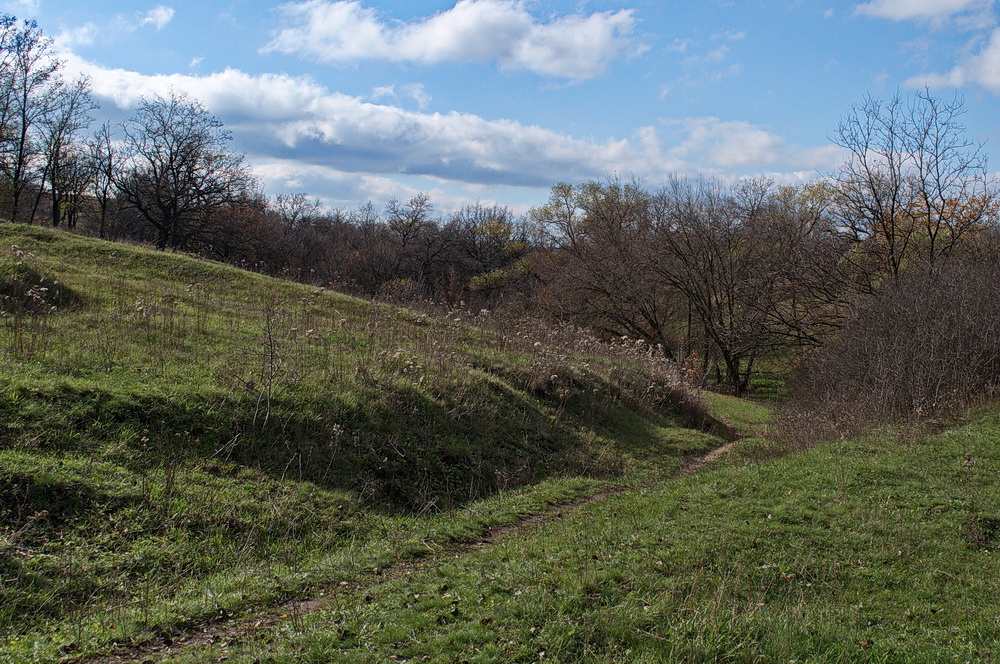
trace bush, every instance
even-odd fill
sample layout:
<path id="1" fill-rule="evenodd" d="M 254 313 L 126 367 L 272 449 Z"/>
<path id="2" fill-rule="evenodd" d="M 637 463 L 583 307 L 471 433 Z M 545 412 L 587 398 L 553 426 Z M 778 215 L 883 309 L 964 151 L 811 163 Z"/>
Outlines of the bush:
<path id="1" fill-rule="evenodd" d="M 0 314 L 8 315 L 37 314 L 49 313 L 78 303 L 78 296 L 55 279 L 45 275 L 32 254 L 22 251 L 18 246 L 12 246 L 10 257 L 0 257 Z"/>
<path id="2" fill-rule="evenodd" d="M 994 395 L 1000 383 L 1000 266 L 986 262 L 978 264 L 949 263 L 939 267 L 914 270 L 853 309 L 839 337 L 805 360 L 794 373 L 791 383 L 792 399 L 782 420 L 786 432 L 798 438 L 818 439 L 851 434 L 873 424 L 944 416 Z"/>

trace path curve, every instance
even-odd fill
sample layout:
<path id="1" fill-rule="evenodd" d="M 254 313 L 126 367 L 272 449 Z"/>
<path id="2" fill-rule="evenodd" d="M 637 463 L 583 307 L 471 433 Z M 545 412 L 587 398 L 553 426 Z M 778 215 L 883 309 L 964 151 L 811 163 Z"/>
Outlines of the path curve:
<path id="1" fill-rule="evenodd" d="M 503 539 L 543 525 L 562 516 L 565 512 L 579 509 L 628 491 L 635 491 L 652 486 L 648 484 L 611 487 L 575 500 L 555 505 L 549 510 L 497 528 L 488 528 L 479 539 L 469 542 L 458 542 L 445 545 L 426 558 L 399 561 L 390 567 L 373 570 L 369 583 L 343 583 L 327 588 L 316 597 L 291 600 L 258 615 L 235 617 L 223 611 L 218 617 L 204 622 L 186 632 L 177 629 L 136 645 L 120 647 L 109 654 L 66 660 L 72 664 L 128 664 L 138 662 L 153 664 L 185 650 L 241 639 L 253 633 L 273 627 L 289 620 L 295 620 L 324 607 L 336 596 L 348 594 L 361 594 L 394 579 L 417 573 L 466 555 L 477 549 L 494 544 Z M 700 471 L 703 467 L 725 455 L 739 442 L 737 438 L 688 459 L 671 478 L 683 479 Z"/>

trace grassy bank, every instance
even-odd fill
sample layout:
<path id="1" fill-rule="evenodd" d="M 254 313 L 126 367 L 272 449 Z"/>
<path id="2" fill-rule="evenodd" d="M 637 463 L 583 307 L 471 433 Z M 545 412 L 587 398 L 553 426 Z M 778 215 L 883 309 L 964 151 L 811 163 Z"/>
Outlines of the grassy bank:
<path id="1" fill-rule="evenodd" d="M 275 631 L 181 655 L 176 661 L 207 662 L 224 655 L 231 662 L 518 661 L 619 662 L 993 662 L 1000 639 L 1000 416 L 985 411 L 972 424 L 934 436 L 888 431 L 749 465 L 734 454 L 720 465 L 686 479 L 615 496 L 458 559 L 369 589 L 333 597 L 324 609 Z"/>
<path id="2" fill-rule="evenodd" d="M 510 325 L 483 319 L 492 332 L 457 316 L 437 317 L 386 307 L 189 258 L 20 226 L 0 225 L 0 354 L 0 609 L 0 661 L 54 661 L 175 632 L 220 616 L 240 615 L 434 551 L 613 484 L 639 483 L 674 472 L 685 456 L 717 445 L 720 439 L 691 427 L 707 423 L 696 396 L 638 349 L 608 349 L 571 331 Z"/>

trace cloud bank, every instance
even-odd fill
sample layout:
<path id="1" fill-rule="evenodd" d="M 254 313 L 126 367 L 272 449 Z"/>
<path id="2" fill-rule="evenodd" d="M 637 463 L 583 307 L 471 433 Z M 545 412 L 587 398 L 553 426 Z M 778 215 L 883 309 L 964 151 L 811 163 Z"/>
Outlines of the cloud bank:
<path id="1" fill-rule="evenodd" d="M 557 182 L 599 179 L 614 173 L 641 179 L 655 186 L 671 172 L 706 173 L 730 178 L 764 169 L 792 171 L 780 179 L 807 180 L 817 169 L 830 167 L 828 153 L 798 149 L 770 132 L 749 123 L 706 118 L 667 121 L 657 126 L 640 127 L 631 137 L 588 140 L 508 119 L 490 119 L 464 112 L 433 113 L 393 106 L 398 93 L 393 87 L 378 88 L 366 99 L 332 91 L 309 78 L 278 74 L 252 75 L 233 68 L 204 76 L 192 74 L 147 75 L 128 70 L 103 68 L 71 54 L 66 56 L 66 73 L 89 75 L 95 96 L 108 108 L 109 103 L 127 115 L 143 97 L 167 96 L 171 90 L 183 91 L 202 101 L 232 129 L 238 149 L 245 151 L 271 192 L 306 189 L 320 196 L 360 200 L 378 197 L 392 188 L 401 198 L 417 180 L 421 190 L 435 190 L 426 183 L 467 191 L 475 201 L 479 192 L 507 188 L 546 189 Z M 418 85 L 403 87 L 403 94 L 419 100 L 426 92 Z M 436 198 L 447 199 L 447 195 L 437 191 Z"/>

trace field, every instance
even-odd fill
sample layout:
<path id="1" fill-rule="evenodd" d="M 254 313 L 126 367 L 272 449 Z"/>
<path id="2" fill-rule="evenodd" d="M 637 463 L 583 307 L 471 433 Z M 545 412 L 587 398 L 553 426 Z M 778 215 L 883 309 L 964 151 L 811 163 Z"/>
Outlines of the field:
<path id="1" fill-rule="evenodd" d="M 694 393 L 639 346 L 605 346 L 576 330 L 507 322 L 485 313 L 434 316 L 370 303 L 197 260 L 14 225 L 4 225 L 0 263 L 0 424 L 0 662 L 40 662 L 641 661 L 991 661 L 999 639 L 1000 416 L 985 407 L 949 430 L 930 432 L 900 426 L 783 455 L 766 439 L 770 411 L 747 401 Z M 743 438 L 702 468 L 697 460 L 734 438 L 732 426 Z"/>

